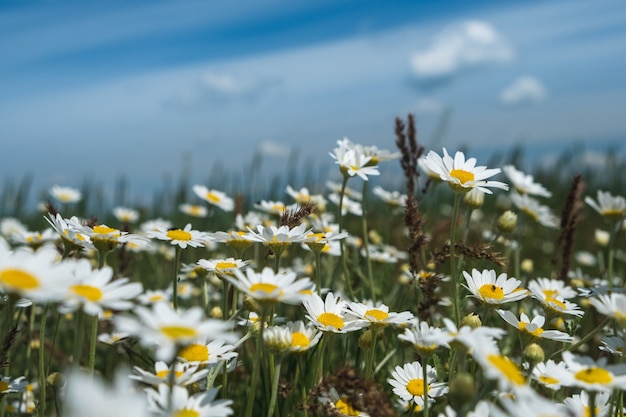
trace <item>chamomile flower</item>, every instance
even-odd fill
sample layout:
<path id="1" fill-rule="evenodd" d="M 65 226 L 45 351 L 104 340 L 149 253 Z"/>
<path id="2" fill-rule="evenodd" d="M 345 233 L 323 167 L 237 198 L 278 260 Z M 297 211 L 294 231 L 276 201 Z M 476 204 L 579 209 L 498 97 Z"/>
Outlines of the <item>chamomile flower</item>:
<path id="1" fill-rule="evenodd" d="M 532 369 L 532 378 L 545 387 L 554 391 L 561 389 L 561 381 L 558 377 L 558 375 L 562 375 L 567 370 L 565 362 L 556 362 L 550 359 L 546 362 L 539 363 Z"/>
<path id="2" fill-rule="evenodd" d="M 552 193 L 546 189 L 543 185 L 535 182 L 533 176 L 524 173 L 516 168 L 512 165 L 507 165 L 502 168 L 503 173 L 510 179 L 512 187 L 513 187 L 517 193 L 521 194 L 536 195 L 544 197 L 551 197 Z"/>
<path id="3" fill-rule="evenodd" d="M 311 323 L 306 325 L 301 321 L 294 322 L 289 322 L 285 324 L 291 333 L 291 344 L 290 348 L 291 352 L 303 353 L 307 351 L 318 343 L 322 335 Z"/>
<path id="4" fill-rule="evenodd" d="M 435 151 L 430 151 L 424 159 L 424 165 L 431 171 L 438 174 L 441 180 L 447 182 L 452 190 L 462 193 L 467 192 L 472 188 L 476 188 L 488 194 L 493 194 L 489 188 L 499 188 L 504 190 L 508 190 L 508 185 L 498 181 L 487 181 L 485 180 L 501 172 L 500 168 L 490 169 L 484 166 L 476 166 L 476 158 L 470 158 L 466 160 L 463 152 L 457 151 L 455 154 L 454 159 L 448 155 L 446 148 L 443 149 L 444 157 L 439 156 Z"/>
<path id="5" fill-rule="evenodd" d="M 626 294 L 618 292 L 612 292 L 609 294 L 601 294 L 596 297 L 589 298 L 589 301 L 600 313 L 612 318 L 623 328 L 626 328 Z"/>
<path id="6" fill-rule="evenodd" d="M 146 371 L 137 366 L 133 367 L 133 375 L 130 375 L 130 378 L 148 385 L 157 386 L 160 384 L 168 384 L 172 383 L 179 386 L 186 386 L 195 383 L 205 378 L 210 370 L 206 369 L 199 370 L 197 365 L 191 364 L 186 364 L 175 362 L 172 366 L 168 366 L 164 361 L 156 361 L 154 365 L 155 371 L 154 373 Z"/>
<path id="7" fill-rule="evenodd" d="M 327 232 L 311 233 L 307 234 L 307 240 L 302 244 L 314 252 L 326 253 L 335 256 L 340 256 L 336 253 L 340 251 L 339 240 L 347 238 L 350 235 L 346 232 L 340 232 L 329 231 Z"/>
<path id="8" fill-rule="evenodd" d="M 375 195 L 388 205 L 393 208 L 400 207 L 404 207 L 406 204 L 407 195 L 401 193 L 397 191 L 388 191 L 377 185 L 372 191 L 374 195 Z"/>
<path id="9" fill-rule="evenodd" d="M 238 259 L 232 258 L 227 258 L 223 259 L 202 259 L 198 260 L 197 264 L 206 270 L 214 273 L 219 276 L 222 276 L 226 274 L 233 275 L 233 269 L 241 270 L 245 267 L 249 265 L 251 261 L 247 260 Z"/>
<path id="10" fill-rule="evenodd" d="M 346 138 L 342 139 L 344 140 L 337 141 L 338 146 L 333 152 L 329 153 L 330 155 L 340 167 L 340 170 L 344 176 L 349 177 L 357 175 L 367 182 L 369 175 L 375 176 L 380 174 L 375 163 L 372 162 L 372 156 L 366 156 L 361 149 L 359 149 Z"/>
<path id="11" fill-rule="evenodd" d="M 58 213 L 55 215 L 49 214 L 49 217 L 45 217 L 46 220 L 59 235 L 64 245 L 73 249 L 77 249 L 81 248 L 90 249 L 94 248 L 93 244 L 87 233 L 86 234 L 80 221 L 75 215 L 69 219 L 65 219 Z"/>
<path id="12" fill-rule="evenodd" d="M 562 352 L 562 357 L 567 366 L 567 370 L 555 376 L 563 380 L 563 385 L 570 386 L 575 386 L 588 391 L 596 391 L 611 392 L 615 389 L 623 390 L 626 389 L 626 364 L 611 365 L 607 365 L 607 358 L 603 357 L 597 360 L 597 361 L 589 357 L 577 355 L 568 351 Z"/>
<path id="13" fill-rule="evenodd" d="M 608 336 L 603 338 L 599 347 L 600 350 L 607 352 L 620 357 L 624 357 L 626 355 L 624 339 L 623 337 L 612 336 Z"/>
<path id="14" fill-rule="evenodd" d="M 175 228 L 173 229 L 159 229 L 155 231 L 151 231 L 147 232 L 149 237 L 170 242 L 171 245 L 177 245 L 184 250 L 187 246 L 194 247 L 202 247 L 206 245 L 209 239 L 206 233 L 192 229 L 192 225 L 189 223 L 182 229 Z"/>
<path id="15" fill-rule="evenodd" d="M 106 266 L 97 270 L 92 270 L 90 262 L 79 260 L 75 264 L 72 284 L 68 287 L 65 298 L 59 307 L 59 311 L 66 313 L 81 309 L 87 314 L 93 316 L 100 316 L 105 309 L 118 310 L 128 310 L 134 306 L 133 300 L 143 291 L 142 284 L 135 282 L 129 282 L 128 278 L 119 278 L 113 279 L 113 269 Z"/>
<path id="16" fill-rule="evenodd" d="M 431 327 L 426 321 L 419 321 L 415 326 L 405 329 L 403 334 L 398 335 L 399 339 L 411 343 L 417 352 L 422 355 L 430 355 L 440 346 L 448 348 L 452 337 L 446 330 L 435 327 Z"/>
<path id="17" fill-rule="evenodd" d="M 115 218 L 119 221 L 123 223 L 134 223 L 138 221 L 139 217 L 139 212 L 136 210 L 131 208 L 118 206 L 118 207 L 113 208 L 113 214 Z"/>
<path id="18" fill-rule="evenodd" d="M 246 237 L 247 232 L 240 230 L 232 230 L 234 231 L 224 232 L 220 231 L 211 233 L 207 233 L 207 237 L 216 243 L 224 243 L 233 249 L 238 253 L 242 253 L 254 243 Z"/>
<path id="19" fill-rule="evenodd" d="M 274 273 L 273 268 L 265 267 L 259 274 L 249 267 L 245 272 L 245 274 L 237 269 L 232 270 L 233 275 L 224 275 L 224 278 L 230 282 L 239 289 L 257 301 L 263 304 L 269 305 L 281 302 L 289 304 L 298 304 L 307 296 L 301 292 L 311 287 L 311 282 L 309 278 L 303 278 L 297 279 L 297 275 L 293 272 Z"/>
<path id="20" fill-rule="evenodd" d="M 542 293 L 547 297 L 561 296 L 564 299 L 570 299 L 576 297 L 577 295 L 576 291 L 571 287 L 561 280 L 546 278 L 537 278 L 529 282 L 528 287 L 529 291 L 538 293 Z"/>
<path id="21" fill-rule="evenodd" d="M 500 353 L 495 344 L 485 344 L 473 343 L 471 354 L 474 359 L 480 364 L 487 378 L 497 380 L 501 389 L 513 388 L 517 390 L 525 391 L 527 388 L 525 377 L 520 368 L 514 361 L 507 356 Z"/>
<path id="22" fill-rule="evenodd" d="M 158 231 L 161 230 L 167 230 L 172 227 L 172 223 L 168 220 L 160 218 L 155 218 L 157 219 L 152 219 L 144 222 L 140 224 L 140 230 L 145 233 Z"/>
<path id="23" fill-rule="evenodd" d="M 447 318 L 442 318 L 450 339 L 449 343 L 458 342 L 462 344 L 471 352 L 472 348 L 475 344 L 482 345 L 489 345 L 496 346 L 496 341 L 502 338 L 507 332 L 503 329 L 485 326 L 472 327 L 465 325 L 458 328 L 454 322 Z"/>
<path id="24" fill-rule="evenodd" d="M 145 398 L 132 389 L 131 381 L 125 373 L 119 371 L 112 385 L 105 384 L 99 377 L 75 372 L 69 375 L 67 383 L 67 392 L 64 403 L 64 416 L 71 417 L 82 417 L 86 416 L 97 417 L 117 417 L 123 415 L 138 417 L 150 417 Z"/>
<path id="25" fill-rule="evenodd" d="M 519 194 L 514 192 L 510 194 L 510 198 L 516 208 L 536 222 L 548 228 L 557 228 L 559 224 L 558 218 L 552 214 L 550 208 L 541 204 L 535 199 L 526 194 Z"/>
<path id="26" fill-rule="evenodd" d="M 448 393 L 448 388 L 446 384 L 441 382 L 437 382 L 437 374 L 436 369 L 427 364 L 426 373 L 426 381 L 424 381 L 423 369 L 421 363 L 417 362 L 408 363 L 402 366 L 396 366 L 392 372 L 392 378 L 388 379 L 388 383 L 393 387 L 393 392 L 404 400 L 413 401 L 418 404 L 423 405 L 426 391 L 429 398 L 436 398 Z"/>
<path id="27" fill-rule="evenodd" d="M 78 189 L 64 186 L 54 185 L 49 190 L 50 195 L 56 200 L 61 203 L 66 204 L 70 204 L 79 202 L 82 198 L 82 193 Z"/>
<path id="28" fill-rule="evenodd" d="M 267 226 L 257 225 L 257 232 L 250 228 L 249 229 L 249 233 L 243 236 L 253 242 L 258 242 L 262 243 L 276 253 L 280 254 L 287 247 L 294 243 L 304 242 L 313 239 L 307 236 L 312 232 L 306 229 L 306 225 L 303 223 L 290 229 L 287 225 L 284 225 L 279 227 L 273 226 Z"/>
<path id="29" fill-rule="evenodd" d="M 24 391 L 29 384 L 25 377 L 21 376 L 13 379 L 7 376 L 0 376 L 0 394 L 15 393 Z"/>
<path id="30" fill-rule="evenodd" d="M 133 234 L 110 227 L 105 224 L 99 224 L 92 227 L 84 226 L 79 230 L 88 236 L 96 249 L 100 251 L 109 251 L 124 243 L 132 243 L 136 245 L 147 246 L 149 245 L 149 239 L 143 236 L 137 234 Z"/>
<path id="31" fill-rule="evenodd" d="M 215 400 L 218 390 L 213 388 L 191 395 L 186 388 L 175 385 L 171 387 L 165 384 L 158 385 L 158 390 L 150 389 L 146 389 L 149 410 L 159 416 L 166 417 L 185 417 L 189 416 L 198 417 L 225 417 L 233 414 L 232 406 L 232 400 L 225 399 Z"/>
<path id="32" fill-rule="evenodd" d="M 356 216 L 360 216 L 363 214 L 362 207 L 361 203 L 352 199 L 345 194 L 342 202 L 341 200 L 342 205 L 341 210 L 342 215 L 346 215 L 348 213 L 352 214 Z M 333 193 L 328 196 L 329 201 L 336 205 L 340 205 L 340 195 Z"/>
<path id="33" fill-rule="evenodd" d="M 284 214 L 288 209 L 287 205 L 281 201 L 262 200 L 254 203 L 254 208 L 268 214 L 276 215 L 280 216 Z"/>
<path id="34" fill-rule="evenodd" d="M 197 341 L 187 345 L 178 353 L 178 359 L 188 363 L 200 365 L 207 365 L 211 366 L 223 361 L 228 361 L 237 358 L 238 354 L 235 350 L 236 346 L 226 343 L 222 340 L 214 340 L 206 342 L 199 342 Z"/>
<path id="35" fill-rule="evenodd" d="M 486 269 L 481 272 L 473 268 L 471 275 L 463 270 L 463 274 L 467 283 L 466 288 L 471 292 L 472 296 L 489 305 L 497 305 L 520 300 L 528 296 L 528 291 L 518 287 L 522 282 L 514 278 L 507 278 L 507 273 L 502 273 L 496 277 L 496 271 Z"/>
<path id="36" fill-rule="evenodd" d="M 506 412 L 501 412 L 499 408 L 495 407 L 491 407 L 491 416 L 496 417 L 544 417 L 548 416 L 553 417 L 571 417 L 571 415 L 564 410 L 561 405 L 546 399 L 527 389 L 523 394 L 511 397 L 502 396 L 499 402 Z"/>
<path id="37" fill-rule="evenodd" d="M 234 200 L 222 192 L 217 190 L 209 189 L 205 186 L 201 185 L 194 185 L 192 188 L 194 193 L 200 198 L 212 205 L 216 206 L 222 210 L 226 212 L 231 212 L 234 208 Z"/>
<path id="38" fill-rule="evenodd" d="M 208 210 L 205 206 L 201 205 L 197 205 L 184 203 L 179 205 L 179 210 L 183 213 L 187 215 L 192 217 L 203 218 L 208 216 Z"/>
<path id="39" fill-rule="evenodd" d="M 397 313 L 389 311 L 389 307 L 385 304 L 379 303 L 375 305 L 371 302 L 361 303 L 355 302 L 351 302 L 347 305 L 349 309 L 348 313 L 354 315 L 357 319 L 362 320 L 364 326 L 370 326 L 375 329 L 385 327 L 389 325 L 398 326 L 406 325 L 415 317 L 411 312 L 407 311 Z"/>
<path id="40" fill-rule="evenodd" d="M 314 293 L 304 299 L 303 304 L 308 314 L 306 316 L 320 331 L 338 333 L 344 333 L 361 329 L 363 326 L 361 322 L 344 313 L 348 303 L 336 296 L 332 292 L 328 292 L 324 300 L 318 295 Z"/>
<path id="41" fill-rule="evenodd" d="M 147 290 L 141 294 L 137 296 L 136 300 L 141 304 L 145 305 L 149 305 L 161 302 L 169 302 L 171 298 L 171 289 L 166 290 Z"/>
<path id="42" fill-rule="evenodd" d="M 597 195 L 597 201 L 592 199 L 591 197 L 585 197 L 585 202 L 598 213 L 609 220 L 622 220 L 626 214 L 626 199 L 621 196 L 615 196 L 608 192 L 598 190 Z"/>
<path id="43" fill-rule="evenodd" d="M 519 319 L 510 311 L 497 309 L 496 312 L 509 324 L 517 329 L 525 336 L 529 339 L 541 338 L 563 342 L 573 342 L 573 337 L 563 332 L 556 330 L 544 330 L 543 327 L 545 323 L 545 317 L 540 315 L 535 316 L 531 321 L 525 313 L 521 313 Z"/>
<path id="44" fill-rule="evenodd" d="M 357 409 L 351 401 L 349 397 L 344 395 L 340 395 L 334 387 L 329 390 L 329 391 L 319 398 L 319 401 L 327 407 L 327 411 L 335 415 L 353 417 L 368 417 L 370 416 L 366 413 Z"/>
<path id="45" fill-rule="evenodd" d="M 156 359 L 167 361 L 172 359 L 179 348 L 200 339 L 214 340 L 235 341 L 237 337 L 231 331 L 231 324 L 221 320 L 209 319 L 203 319 L 203 308 L 195 307 L 181 311 L 175 311 L 168 303 L 156 303 L 149 309 L 142 307 L 137 307 L 134 311 L 138 317 L 126 316 L 115 316 L 114 321 L 116 330 L 138 336 L 141 344 L 148 347 L 156 347 Z"/>
<path id="46" fill-rule="evenodd" d="M 286 190 L 287 194 L 294 199 L 296 203 L 301 204 L 311 202 L 316 203 L 317 207 L 325 205 L 324 197 L 321 195 L 311 195 L 307 187 L 303 187 L 298 190 L 295 189 L 289 185 L 287 185 Z"/>
<path id="47" fill-rule="evenodd" d="M 584 311 L 580 309 L 578 305 L 565 299 L 560 294 L 553 295 L 549 292 L 545 293 L 539 286 L 529 286 L 529 290 L 533 298 L 537 299 L 541 304 L 544 309 L 550 316 L 559 315 L 557 316 L 567 315 L 571 315 L 580 317 L 584 315 Z"/>
<path id="48" fill-rule="evenodd" d="M 583 417 L 587 417 L 592 415 L 590 409 L 591 407 L 589 394 L 583 390 L 580 394 L 576 394 L 563 400 L 564 411 L 566 411 L 568 416 Z M 605 417 L 609 414 L 610 406 L 610 394 L 607 392 L 601 392 L 594 396 L 595 400 L 594 415 L 597 417 Z"/>
<path id="49" fill-rule="evenodd" d="M 23 234 L 28 230 L 26 226 L 18 219 L 11 217 L 5 217 L 0 222 L 0 234 L 8 240 L 12 240 L 15 234 Z"/>
<path id="50" fill-rule="evenodd" d="M 58 236 L 56 232 L 51 228 L 47 228 L 41 232 L 35 231 L 31 231 L 25 230 L 21 231 L 17 231 L 10 236 L 10 239 L 14 244 L 27 246 L 33 250 L 37 250 L 44 245 L 49 244 L 57 240 Z"/>
<path id="51" fill-rule="evenodd" d="M 344 196 L 346 196 L 353 200 L 358 201 L 362 201 L 363 197 L 362 193 L 351 188 L 347 186 L 344 189 Z M 326 186 L 330 189 L 332 194 L 337 194 L 337 195 L 341 194 L 342 190 L 342 183 L 331 181 L 327 181 Z"/>

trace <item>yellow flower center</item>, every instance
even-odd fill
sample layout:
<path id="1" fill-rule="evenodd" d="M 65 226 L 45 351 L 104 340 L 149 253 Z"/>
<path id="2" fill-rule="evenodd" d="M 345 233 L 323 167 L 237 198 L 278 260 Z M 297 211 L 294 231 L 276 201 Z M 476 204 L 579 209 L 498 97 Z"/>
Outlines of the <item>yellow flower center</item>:
<path id="1" fill-rule="evenodd" d="M 545 289 L 542 291 L 546 298 L 552 298 L 559 294 L 557 292 L 556 290 L 549 289 Z"/>
<path id="2" fill-rule="evenodd" d="M 102 291 L 100 289 L 90 285 L 77 284 L 70 287 L 70 290 L 77 295 L 86 299 L 90 301 L 95 302 L 101 300 L 103 295 Z"/>
<path id="3" fill-rule="evenodd" d="M 203 206 L 193 205 L 189 207 L 189 213 L 195 216 L 199 216 L 203 214 Z"/>
<path id="4" fill-rule="evenodd" d="M 174 230 L 169 230 L 167 233 L 167 237 L 171 239 L 172 240 L 187 241 L 192 239 L 192 235 L 188 232 L 183 230 L 177 229 L 172 229 Z"/>
<path id="5" fill-rule="evenodd" d="M 233 262 L 218 262 L 215 266 L 215 270 L 218 271 L 228 269 L 237 268 L 237 264 Z"/>
<path id="6" fill-rule="evenodd" d="M 186 409 L 181 409 L 183 410 L 179 410 L 174 413 L 174 417 L 199 417 L 200 415 L 198 411 Z"/>
<path id="7" fill-rule="evenodd" d="M 341 413 L 348 416 L 359 416 L 360 413 L 352 407 L 352 406 L 349 402 L 347 397 L 341 397 L 335 404 L 335 408 Z"/>
<path id="8" fill-rule="evenodd" d="M 9 388 L 9 387 L 8 383 L 4 381 L 0 381 L 0 393 L 8 390 Z"/>
<path id="9" fill-rule="evenodd" d="M 555 298 L 551 297 L 547 297 L 546 299 L 546 303 L 553 309 L 558 311 L 562 311 L 566 309 L 566 307 L 565 303 Z"/>
<path id="10" fill-rule="evenodd" d="M 606 210 L 602 210 L 602 215 L 606 217 L 616 218 L 619 219 L 624 216 L 624 211 L 620 209 L 604 209 Z"/>
<path id="11" fill-rule="evenodd" d="M 261 291 L 269 294 L 273 292 L 278 288 L 276 285 L 268 283 L 255 283 L 250 286 L 250 292 Z"/>
<path id="12" fill-rule="evenodd" d="M 406 388 L 409 393 L 414 396 L 419 396 L 423 397 L 424 395 L 424 381 L 425 380 L 416 378 L 417 379 L 412 379 L 407 383 Z"/>
<path id="13" fill-rule="evenodd" d="M 493 354 L 487 357 L 488 361 L 510 381 L 517 385 L 522 385 L 525 381 L 524 376 L 517 365 L 507 357 L 499 355 Z"/>
<path id="14" fill-rule="evenodd" d="M 546 376 L 539 376 L 539 380 L 545 384 L 556 384 L 560 381 L 555 378 L 550 377 Z"/>
<path id="15" fill-rule="evenodd" d="M 93 227 L 93 232 L 97 234 L 99 234 L 106 235 L 111 234 L 114 236 L 120 236 L 121 233 L 116 229 L 109 227 L 105 225 L 98 225 Z"/>
<path id="16" fill-rule="evenodd" d="M 174 325 L 169 326 L 163 326 L 160 328 L 161 332 L 169 338 L 174 340 L 183 339 L 188 339 L 193 338 L 197 336 L 197 332 L 194 328 Z"/>
<path id="17" fill-rule="evenodd" d="M 586 405 L 588 406 L 584 406 L 583 415 L 585 417 L 590 417 L 591 415 L 591 410 L 590 406 Z M 594 415 L 598 416 L 599 414 L 600 416 L 600 409 L 599 407 L 595 407 L 595 411 Z M 618 414 L 619 416 L 619 413 Z"/>
<path id="18" fill-rule="evenodd" d="M 519 329 L 536 337 L 539 337 L 541 333 L 542 334 L 544 330 L 540 327 L 533 331 L 532 332 L 527 330 L 526 327 L 527 323 L 523 322 L 520 322 Z"/>
<path id="19" fill-rule="evenodd" d="M 166 298 L 161 294 L 155 294 L 151 296 L 150 295 L 149 301 L 154 303 L 155 302 L 164 300 Z"/>
<path id="20" fill-rule="evenodd" d="M 534 221 L 538 221 L 539 219 L 539 214 L 527 207 L 523 207 L 525 208 L 521 208 L 521 211 L 531 218 Z"/>
<path id="21" fill-rule="evenodd" d="M 208 192 L 205 196 L 207 200 L 213 203 L 218 203 L 222 200 L 221 199 L 219 196 L 212 192 Z"/>
<path id="22" fill-rule="evenodd" d="M 501 300 L 504 298 L 504 292 L 502 287 L 499 287 L 493 284 L 483 284 L 479 289 L 479 293 L 484 300 L 488 299 L 492 299 Z"/>
<path id="23" fill-rule="evenodd" d="M 156 373 L 156 375 L 158 378 L 165 379 L 170 375 L 170 371 L 168 370 L 161 370 Z M 184 373 L 181 371 L 175 371 L 174 374 L 176 378 L 178 378 Z"/>
<path id="24" fill-rule="evenodd" d="M 344 321 L 338 314 L 325 312 L 320 314 L 317 319 L 319 323 L 327 327 L 331 327 L 340 330 L 344 325 Z"/>
<path id="25" fill-rule="evenodd" d="M 372 321 L 372 318 L 374 319 L 373 321 L 383 321 L 389 317 L 389 314 L 379 309 L 370 309 L 365 312 L 365 317 Z"/>
<path id="26" fill-rule="evenodd" d="M 311 233 L 307 235 L 307 238 L 315 238 L 315 241 L 318 242 L 325 238 L 326 234 L 322 232 L 320 233 Z"/>
<path id="27" fill-rule="evenodd" d="M 607 384 L 613 381 L 612 376 L 609 371 L 602 368 L 595 367 L 591 367 L 577 372 L 574 374 L 575 378 L 586 383 L 592 384 L 594 383 L 603 384 Z"/>
<path id="28" fill-rule="evenodd" d="M 209 360 L 209 353 L 207 345 L 197 344 L 192 344 L 182 349 L 179 355 L 182 358 L 190 362 L 204 362 Z"/>
<path id="29" fill-rule="evenodd" d="M 450 172 L 450 176 L 451 176 L 458 179 L 462 185 L 463 184 L 464 184 L 475 179 L 475 177 L 473 173 L 468 171 L 458 169 L 454 169 Z"/>
<path id="30" fill-rule="evenodd" d="M 5 286 L 10 288 L 8 289 L 25 290 L 30 290 L 38 288 L 40 285 L 39 280 L 33 275 L 29 273 L 19 269 L 10 268 L 0 271 L 0 282 Z"/>
<path id="31" fill-rule="evenodd" d="M 309 346 L 310 341 L 306 334 L 305 334 L 301 332 L 296 332 L 292 333 L 292 341 L 291 346 L 295 348 L 296 347 L 305 348 Z"/>

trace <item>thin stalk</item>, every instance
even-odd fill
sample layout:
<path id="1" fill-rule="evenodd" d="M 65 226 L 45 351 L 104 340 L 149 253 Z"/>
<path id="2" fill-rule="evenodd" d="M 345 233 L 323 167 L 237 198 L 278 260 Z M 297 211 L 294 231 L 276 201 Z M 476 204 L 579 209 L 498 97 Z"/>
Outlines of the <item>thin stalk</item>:
<path id="1" fill-rule="evenodd" d="M 46 399 L 46 387 L 45 358 L 45 331 L 48 308 L 48 305 L 46 304 L 43 311 L 40 324 L 39 347 L 39 382 L 40 398 L 38 410 L 38 417 L 45 417 Z"/>
<path id="2" fill-rule="evenodd" d="M 343 269 L 344 271 L 344 276 L 346 283 L 346 287 L 348 291 L 348 294 L 351 299 L 355 299 L 353 292 L 350 276 L 348 268 L 344 245 L 344 239 L 340 239 L 340 249 Z M 343 230 L 343 203 L 345 192 L 346 185 L 349 177 L 344 174 L 340 195 L 338 214 L 339 232 L 340 234 Z"/>
<path id="3" fill-rule="evenodd" d="M 370 351 L 366 365 L 365 376 L 366 379 L 372 379 L 374 375 L 372 372 L 374 360 L 375 358 L 377 338 L 378 334 L 378 330 L 374 329 L 372 332 L 372 340 L 371 344 Z"/>
<path id="4" fill-rule="evenodd" d="M 366 262 L 367 268 L 367 274 L 370 287 L 371 295 L 372 299 L 375 304 L 376 300 L 376 294 L 373 275 L 369 249 L 369 240 L 367 222 L 367 212 L 366 197 L 368 181 L 363 181 L 362 194 L 362 200 L 361 204 L 362 208 L 362 214 L 361 218 L 362 222 L 363 247 L 365 251 Z"/>
<path id="5" fill-rule="evenodd" d="M 175 258 L 173 268 L 172 280 L 173 298 L 173 306 L 176 311 L 178 307 L 178 272 L 182 250 L 180 246 L 176 245 L 175 248 Z"/>
<path id="6" fill-rule="evenodd" d="M 273 414 L 279 415 L 279 411 L 277 406 L 277 395 L 278 387 L 280 376 L 281 364 L 282 362 L 279 356 L 276 360 L 274 367 L 274 372 L 272 380 L 271 394 L 270 401 L 268 409 L 267 417 L 272 417 Z"/>
<path id="7" fill-rule="evenodd" d="M 428 389 L 428 383 L 427 366 L 428 360 L 424 357 L 422 366 L 423 386 L 424 405 L 423 412 L 423 417 L 427 417 L 429 416 L 429 412 Z"/>
<path id="8" fill-rule="evenodd" d="M 314 253 L 315 257 L 316 281 L 317 290 L 317 294 L 321 297 L 322 282 L 321 281 L 321 251 L 319 251 L 315 250 Z"/>
<path id="9" fill-rule="evenodd" d="M 77 370 L 80 366 L 80 361 L 82 356 L 82 352 L 84 335 L 84 327 L 85 313 L 81 310 L 77 310 L 76 315 L 76 324 L 74 345 L 73 356 L 73 367 Z"/>
<path id="10" fill-rule="evenodd" d="M 559 355 L 565 351 L 572 351 L 580 346 L 585 344 L 589 340 L 600 330 L 604 329 L 604 327 L 611 319 L 610 317 L 606 317 L 598 326 L 596 326 L 593 330 L 588 333 L 576 343 L 565 347 L 553 353 L 549 358 L 553 358 Z"/>
<path id="11" fill-rule="evenodd" d="M 244 416 L 247 417 L 251 417 L 255 400 L 258 382 L 259 382 L 259 374 L 261 358 L 261 354 L 263 347 L 263 340 L 265 313 L 262 309 L 259 319 L 259 325 L 260 323 L 259 331 L 256 342 L 256 349 L 254 357 L 253 369 L 252 373 L 250 389 L 245 411 Z"/>
<path id="12" fill-rule="evenodd" d="M 98 329 L 98 315 L 94 315 L 96 316 L 90 317 L 91 321 L 90 347 L 89 356 L 89 374 L 92 375 L 94 374 L 95 363 L 96 349 L 96 345 Z"/>
<path id="13" fill-rule="evenodd" d="M 456 264 L 455 250 L 456 236 L 456 228 L 457 220 L 461 197 L 461 194 L 455 193 L 454 205 L 453 208 L 451 228 L 450 245 L 450 262 L 452 286 L 452 294 L 454 314 L 455 321 L 457 326 L 460 324 L 460 313 L 458 289 L 458 276 Z"/>

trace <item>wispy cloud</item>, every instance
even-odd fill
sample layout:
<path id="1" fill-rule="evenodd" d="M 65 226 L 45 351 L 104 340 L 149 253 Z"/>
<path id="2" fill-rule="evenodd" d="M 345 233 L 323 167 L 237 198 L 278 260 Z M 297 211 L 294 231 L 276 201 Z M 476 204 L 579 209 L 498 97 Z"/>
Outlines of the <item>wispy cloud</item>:
<path id="1" fill-rule="evenodd" d="M 534 77 L 528 76 L 523 76 L 518 78 L 501 92 L 500 97 L 501 102 L 508 105 L 536 103 L 544 100 L 547 96 L 547 92 L 543 84 L 539 80 Z"/>
<path id="2" fill-rule="evenodd" d="M 420 80 L 435 80 L 452 77 L 468 69 L 495 63 L 507 62 L 513 58 L 514 54 L 513 48 L 500 33 L 495 30 L 489 23 L 481 21 L 467 21 L 460 24 L 447 27 L 436 37 L 429 49 L 415 53 L 411 57 L 411 67 L 414 75 Z"/>

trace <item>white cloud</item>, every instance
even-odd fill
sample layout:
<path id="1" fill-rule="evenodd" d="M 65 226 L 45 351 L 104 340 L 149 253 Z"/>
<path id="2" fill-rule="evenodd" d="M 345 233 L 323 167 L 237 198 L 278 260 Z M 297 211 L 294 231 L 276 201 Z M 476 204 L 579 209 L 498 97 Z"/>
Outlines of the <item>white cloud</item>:
<path id="1" fill-rule="evenodd" d="M 430 48 L 424 51 L 413 54 L 410 61 L 411 67 L 414 74 L 419 79 L 436 79 L 450 77 L 464 70 L 488 64 L 510 61 L 514 55 L 514 50 L 508 43 L 490 24 L 480 21 L 467 21 L 457 25 L 452 25 L 439 34 Z"/>
<path id="2" fill-rule="evenodd" d="M 284 158 L 288 157 L 290 153 L 291 146 L 288 144 L 284 144 L 278 143 L 271 141 L 263 141 L 258 145 L 257 149 L 262 155 L 266 156 Z"/>
<path id="3" fill-rule="evenodd" d="M 546 90 L 542 83 L 536 78 L 529 76 L 524 76 L 518 78 L 510 85 L 501 92 L 500 96 L 500 100 L 505 104 L 511 105 L 525 103 L 534 103 L 542 101 L 546 98 L 547 94 Z"/>

